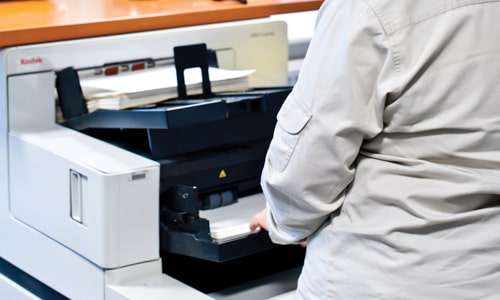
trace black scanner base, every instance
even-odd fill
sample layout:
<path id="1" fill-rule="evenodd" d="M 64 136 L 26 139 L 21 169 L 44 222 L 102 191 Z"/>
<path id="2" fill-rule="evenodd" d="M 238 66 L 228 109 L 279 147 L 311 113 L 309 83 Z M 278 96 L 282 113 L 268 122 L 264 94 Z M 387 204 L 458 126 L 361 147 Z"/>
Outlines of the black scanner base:
<path id="1" fill-rule="evenodd" d="M 227 289 L 235 286 L 265 278 L 270 275 L 296 268 L 300 268 L 303 263 L 305 252 L 305 248 L 297 245 L 281 246 L 259 252 L 236 259 L 224 262 L 214 262 L 188 256 L 166 252 L 161 252 L 163 272 L 175 278 L 204 293 L 210 293 Z"/>

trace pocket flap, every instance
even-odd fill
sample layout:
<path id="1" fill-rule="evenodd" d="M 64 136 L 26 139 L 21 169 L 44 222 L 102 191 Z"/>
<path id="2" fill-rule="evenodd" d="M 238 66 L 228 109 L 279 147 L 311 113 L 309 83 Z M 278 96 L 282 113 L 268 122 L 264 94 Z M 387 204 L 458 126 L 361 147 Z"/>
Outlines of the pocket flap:
<path id="1" fill-rule="evenodd" d="M 300 132 L 305 126 L 308 122 L 312 116 L 311 111 L 299 100 L 292 93 L 283 104 L 277 116 L 278 124 L 286 131 L 291 134 L 296 134 Z"/>

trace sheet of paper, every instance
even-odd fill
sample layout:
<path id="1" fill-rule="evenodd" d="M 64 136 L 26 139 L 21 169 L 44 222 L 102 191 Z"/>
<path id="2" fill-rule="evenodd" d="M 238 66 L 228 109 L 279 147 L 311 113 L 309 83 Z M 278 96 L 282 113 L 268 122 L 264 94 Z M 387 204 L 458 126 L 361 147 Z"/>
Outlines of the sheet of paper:
<path id="1" fill-rule="evenodd" d="M 89 77 L 82 79 L 80 83 L 83 88 L 91 88 L 112 91 L 127 94 L 137 93 L 146 91 L 170 88 L 177 88 L 177 80 L 175 67 L 173 66 L 158 67 L 136 71 L 123 73 L 118 75 Z M 210 67 L 209 72 L 210 82 L 218 82 L 247 77 L 256 70 L 228 70 Z M 185 69 L 185 82 L 187 86 L 202 82 L 201 70 L 198 68 Z"/>

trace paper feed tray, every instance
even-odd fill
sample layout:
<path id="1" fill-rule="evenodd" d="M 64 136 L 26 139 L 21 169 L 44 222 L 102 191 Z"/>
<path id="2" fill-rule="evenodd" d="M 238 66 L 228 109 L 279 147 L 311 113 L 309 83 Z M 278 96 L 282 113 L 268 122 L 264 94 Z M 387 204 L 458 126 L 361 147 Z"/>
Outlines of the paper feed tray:
<path id="1" fill-rule="evenodd" d="M 238 93 L 215 94 L 211 99 L 170 100 L 151 108 L 138 108 L 123 110 L 99 110 L 67 120 L 62 124 L 69 127 L 92 135 L 103 136 L 111 142 L 136 152 L 142 152 L 154 159 L 159 159 L 221 147 L 251 143 L 263 139 L 270 139 L 276 120 L 276 114 L 280 107 L 283 100 L 290 91 L 288 87 L 281 88 L 257 88 Z"/>

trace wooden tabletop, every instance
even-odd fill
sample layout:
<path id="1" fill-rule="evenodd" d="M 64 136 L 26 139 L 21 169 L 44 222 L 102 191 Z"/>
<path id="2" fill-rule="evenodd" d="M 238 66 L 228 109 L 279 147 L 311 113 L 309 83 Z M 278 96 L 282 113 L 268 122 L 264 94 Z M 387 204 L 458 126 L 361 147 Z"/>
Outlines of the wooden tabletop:
<path id="1" fill-rule="evenodd" d="M 135 32 L 176 27 L 264 17 L 275 14 L 314 10 L 319 8 L 323 0 L 247 0 L 246 4 L 239 2 L 244 0 L 0 0 L 0 47 L 29 44 L 78 38 L 100 36 L 113 34 Z"/>

